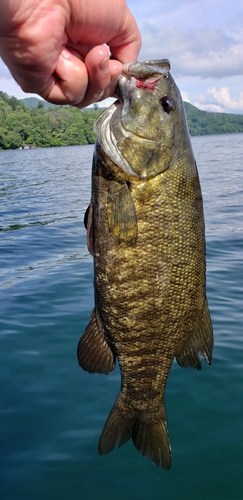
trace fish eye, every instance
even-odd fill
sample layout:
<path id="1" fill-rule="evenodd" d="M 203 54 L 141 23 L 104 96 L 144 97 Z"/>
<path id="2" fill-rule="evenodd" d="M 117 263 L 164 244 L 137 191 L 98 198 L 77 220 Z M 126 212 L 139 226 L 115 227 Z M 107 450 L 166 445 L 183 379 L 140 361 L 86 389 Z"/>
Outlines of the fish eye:
<path id="1" fill-rule="evenodd" d="M 174 111 L 175 111 L 176 107 L 176 103 L 173 97 L 165 95 L 160 100 L 160 105 L 165 112 L 169 114 L 170 113 Z"/>

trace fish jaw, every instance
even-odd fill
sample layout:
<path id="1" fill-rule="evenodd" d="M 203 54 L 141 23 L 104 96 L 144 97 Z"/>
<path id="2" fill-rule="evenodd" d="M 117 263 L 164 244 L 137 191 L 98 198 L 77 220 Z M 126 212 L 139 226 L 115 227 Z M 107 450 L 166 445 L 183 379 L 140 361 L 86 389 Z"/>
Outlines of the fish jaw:
<path id="1" fill-rule="evenodd" d="M 137 78 L 145 80 L 152 77 L 156 75 L 167 75 L 171 67 L 169 59 L 162 59 L 160 60 L 148 60 L 141 63 L 138 61 L 133 61 L 129 63 L 123 65 L 123 72 L 129 75 L 131 75 Z"/>

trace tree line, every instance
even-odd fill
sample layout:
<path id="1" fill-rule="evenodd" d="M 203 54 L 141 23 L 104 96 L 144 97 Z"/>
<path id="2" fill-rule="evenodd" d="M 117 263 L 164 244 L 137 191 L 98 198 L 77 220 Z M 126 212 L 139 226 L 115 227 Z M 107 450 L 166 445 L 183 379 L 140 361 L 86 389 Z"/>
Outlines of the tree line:
<path id="1" fill-rule="evenodd" d="M 225 113 L 202 111 L 197 108 L 189 103 L 184 102 L 190 134 L 193 136 L 200 135 L 205 135 L 237 133 L 243 133 L 243 115 Z"/>
<path id="2" fill-rule="evenodd" d="M 102 111 L 98 110 L 80 110 L 76 108 L 67 106 L 55 106 L 45 110 L 43 103 L 40 101 L 37 108 L 30 109 L 20 101 L 14 97 L 9 97 L 7 94 L 0 91 L 0 149 L 15 149 L 27 145 L 32 144 L 37 147 L 47 147 L 76 145 L 91 144 L 95 142 L 95 135 L 93 129 L 94 122 Z"/>
<path id="3" fill-rule="evenodd" d="M 9 97 L 6 93 L 0 91 L 0 149 L 4 150 L 9 149 L 15 149 L 23 146 L 32 144 L 36 147 L 49 147 L 75 145 L 93 144 L 96 138 L 93 130 L 94 122 L 103 111 L 98 109 L 80 110 L 74 107 L 64 106 L 53 106 L 46 109 L 42 101 L 36 100 L 38 104 L 37 107 L 31 109 L 13 96 Z M 191 135 L 198 135 L 243 132 L 243 115 L 239 115 L 220 113 L 205 112 L 200 110 L 186 102 L 185 106 L 189 128 Z"/>

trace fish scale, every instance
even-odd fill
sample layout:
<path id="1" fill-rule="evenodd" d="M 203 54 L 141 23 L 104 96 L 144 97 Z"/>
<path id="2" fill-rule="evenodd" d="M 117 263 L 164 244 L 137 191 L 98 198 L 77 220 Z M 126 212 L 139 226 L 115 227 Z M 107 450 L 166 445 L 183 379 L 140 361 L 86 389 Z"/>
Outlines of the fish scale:
<path id="1" fill-rule="evenodd" d="M 200 353 L 210 365 L 213 345 L 213 331 L 205 291 L 205 242 L 202 197 L 196 165 L 190 142 L 183 105 L 180 94 L 170 74 L 167 60 L 131 64 L 119 79 L 118 92 L 121 102 L 106 110 L 96 123 L 97 142 L 93 161 L 91 202 L 87 218 L 87 230 L 88 246 L 94 257 L 94 273 L 95 307 L 89 324 L 78 345 L 78 359 L 81 367 L 90 372 L 107 373 L 113 369 L 117 358 L 121 372 L 121 389 L 102 432 L 99 444 L 99 453 L 104 454 L 111 452 L 117 442 L 120 447 L 131 438 L 140 452 L 165 469 L 169 469 L 171 464 L 171 453 L 164 400 L 164 393 L 170 368 L 175 356 L 180 365 L 201 369 Z M 153 85 L 145 80 L 153 76 Z"/>

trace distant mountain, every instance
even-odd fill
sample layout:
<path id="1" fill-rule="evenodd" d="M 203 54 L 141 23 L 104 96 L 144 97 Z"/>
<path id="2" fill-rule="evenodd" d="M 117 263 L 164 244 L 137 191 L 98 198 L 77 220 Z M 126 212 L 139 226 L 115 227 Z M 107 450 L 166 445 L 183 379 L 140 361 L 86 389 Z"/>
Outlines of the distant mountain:
<path id="1" fill-rule="evenodd" d="M 20 99 L 20 102 L 24 104 L 27 108 L 32 109 L 36 108 L 41 107 L 45 109 L 50 109 L 63 107 L 64 106 L 56 105 L 52 104 L 40 98 L 31 97 L 27 97 L 27 98 Z M 94 110 L 98 111 L 102 111 L 107 109 L 96 104 L 92 107 L 86 108 L 82 108 L 86 111 L 94 111 Z M 65 105 L 66 109 L 67 105 Z"/>
<path id="2" fill-rule="evenodd" d="M 20 101 L 13 96 L 9 97 L 6 93 L 0 91 L 0 150 L 5 149 L 13 149 L 31 146 L 40 147 L 66 146 L 71 145 L 92 144 L 95 142 L 94 123 L 103 110 L 94 105 L 94 108 L 86 108 L 81 110 L 70 106 L 56 106 L 36 97 L 28 97 Z M 232 133 L 243 133 L 243 115 L 209 112 L 200 110 L 189 103 L 185 102 L 185 108 L 190 132 L 191 136 Z"/>
<path id="3" fill-rule="evenodd" d="M 27 107 L 30 109 L 41 107 L 45 108 L 43 109 L 48 109 L 56 107 L 55 105 L 48 102 L 40 98 L 32 97 L 27 97 L 19 100 Z"/>
<path id="4" fill-rule="evenodd" d="M 243 115 L 209 112 L 200 110 L 188 102 L 184 102 L 185 109 L 187 117 L 189 129 L 192 136 L 199 135 L 205 135 L 243 132 Z M 45 109 L 60 108 L 60 106 L 56 106 L 41 99 L 33 97 L 28 97 L 20 100 L 21 102 L 30 109 L 32 109 L 40 107 Z M 86 111 L 91 111 L 95 108 L 85 108 Z M 103 111 L 104 108 L 98 107 L 99 111 Z"/>
<path id="5" fill-rule="evenodd" d="M 184 102 L 185 109 L 189 128 L 191 136 L 200 135 L 208 135 L 215 134 L 234 133 L 243 132 L 243 115 L 232 114 L 224 113 L 220 113 L 204 111 L 200 110 L 188 102 Z"/>

